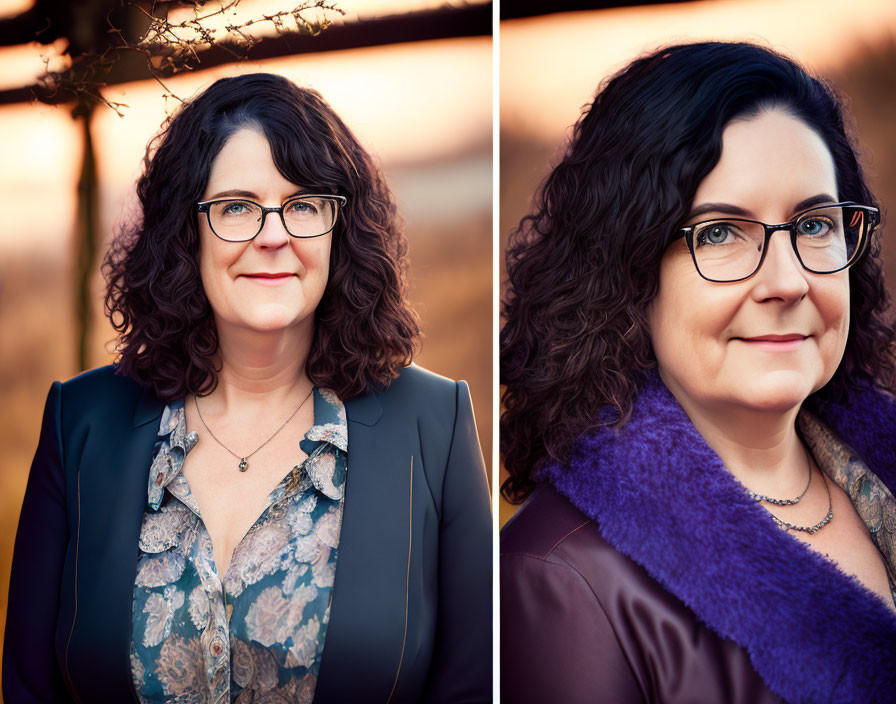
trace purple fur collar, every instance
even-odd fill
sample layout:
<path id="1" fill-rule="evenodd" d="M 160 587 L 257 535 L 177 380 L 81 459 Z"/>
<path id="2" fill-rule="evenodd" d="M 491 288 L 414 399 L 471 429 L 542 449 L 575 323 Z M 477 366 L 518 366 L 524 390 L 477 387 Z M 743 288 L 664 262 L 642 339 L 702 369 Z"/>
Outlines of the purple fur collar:
<path id="1" fill-rule="evenodd" d="M 770 688 L 789 702 L 896 702 L 896 615 L 852 576 L 777 527 L 763 508 L 755 504 L 694 427 L 683 410 L 655 373 L 648 378 L 634 404 L 631 420 L 619 431 L 607 427 L 581 437 L 569 467 L 549 466 L 542 475 L 578 508 L 597 522 L 605 540 L 644 567 L 655 580 L 689 607 L 710 629 L 744 647 L 757 671 Z M 871 390 L 854 394 L 849 403 L 811 409 L 896 493 L 896 400 L 880 392 Z"/>

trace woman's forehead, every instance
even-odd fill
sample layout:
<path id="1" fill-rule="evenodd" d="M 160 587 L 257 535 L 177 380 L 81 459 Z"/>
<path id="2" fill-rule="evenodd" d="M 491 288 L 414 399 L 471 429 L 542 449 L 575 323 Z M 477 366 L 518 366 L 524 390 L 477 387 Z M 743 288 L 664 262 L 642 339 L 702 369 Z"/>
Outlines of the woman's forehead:
<path id="1" fill-rule="evenodd" d="M 239 197 L 268 197 L 275 191 L 279 199 L 303 191 L 301 186 L 292 182 L 281 174 L 274 162 L 270 144 L 264 134 L 252 128 L 241 128 L 230 136 L 213 160 L 205 193 L 205 198 L 226 197 L 239 193 Z"/>
<path id="2" fill-rule="evenodd" d="M 833 157 L 821 136 L 803 121 L 780 109 L 770 109 L 748 119 L 732 121 L 723 131 L 721 156 L 717 164 L 698 186 L 693 203 L 695 208 L 704 203 L 731 203 L 745 211 L 744 216 L 779 218 L 796 212 L 800 203 L 825 193 L 837 199 L 836 172 Z"/>

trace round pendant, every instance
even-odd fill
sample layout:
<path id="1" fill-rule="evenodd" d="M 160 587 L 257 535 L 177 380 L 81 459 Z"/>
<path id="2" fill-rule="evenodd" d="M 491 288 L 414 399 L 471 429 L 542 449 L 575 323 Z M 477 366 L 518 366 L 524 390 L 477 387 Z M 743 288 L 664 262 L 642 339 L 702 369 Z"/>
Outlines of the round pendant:
<path id="1" fill-rule="evenodd" d="M 239 465 L 239 469 L 241 472 L 245 472 L 248 468 L 248 463 L 246 458 L 241 458 Z"/>

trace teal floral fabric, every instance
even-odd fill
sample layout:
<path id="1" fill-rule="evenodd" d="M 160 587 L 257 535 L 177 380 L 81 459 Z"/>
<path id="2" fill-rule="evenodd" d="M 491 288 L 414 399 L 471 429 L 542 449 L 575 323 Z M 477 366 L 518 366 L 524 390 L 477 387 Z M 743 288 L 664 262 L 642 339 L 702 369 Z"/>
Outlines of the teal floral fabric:
<path id="1" fill-rule="evenodd" d="M 265 509 L 234 550 L 231 563 L 223 577 L 217 573 L 211 540 L 182 469 L 185 457 L 200 439 L 196 432 L 187 432 L 183 399 L 169 404 L 164 411 L 149 476 L 147 502 L 141 526 L 132 615 L 131 672 L 140 702 L 312 702 L 328 621 L 341 524 L 347 457 L 347 424 L 343 405 L 333 392 L 317 388 L 313 390 L 314 423 L 299 445 L 307 455 L 269 494 Z"/>
<path id="2" fill-rule="evenodd" d="M 868 468 L 855 451 L 834 434 L 823 422 L 806 409 L 801 409 L 797 418 L 800 431 L 818 465 L 849 497 L 856 511 L 866 526 L 874 543 L 883 556 L 893 601 L 896 606 L 896 499 L 884 483 Z"/>

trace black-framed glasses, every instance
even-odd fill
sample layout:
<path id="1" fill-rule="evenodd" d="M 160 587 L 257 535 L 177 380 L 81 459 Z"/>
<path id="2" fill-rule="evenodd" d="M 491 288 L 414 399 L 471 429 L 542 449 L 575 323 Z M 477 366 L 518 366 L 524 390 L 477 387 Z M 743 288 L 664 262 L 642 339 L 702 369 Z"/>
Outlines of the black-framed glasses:
<path id="1" fill-rule="evenodd" d="M 742 281 L 754 275 L 763 263 L 772 234 L 780 230 L 789 231 L 792 246 L 802 267 L 808 271 L 818 274 L 831 274 L 845 269 L 860 259 L 867 248 L 872 230 L 880 221 L 879 209 L 850 202 L 842 202 L 804 210 L 787 223 L 771 225 L 752 220 L 739 218 L 717 218 L 682 227 L 675 232 L 675 240 L 684 236 L 699 275 L 709 281 L 723 283 Z"/>
<path id="2" fill-rule="evenodd" d="M 288 200 L 278 207 L 265 207 L 251 200 L 240 198 L 219 199 L 200 202 L 196 205 L 198 212 L 206 214 L 211 231 L 220 239 L 231 242 L 243 242 L 253 239 L 263 228 L 266 216 L 270 213 L 278 213 L 285 229 L 291 236 L 299 238 L 312 238 L 328 234 L 335 226 L 340 208 L 346 205 L 347 198 L 339 195 L 319 194 L 304 194 Z"/>

